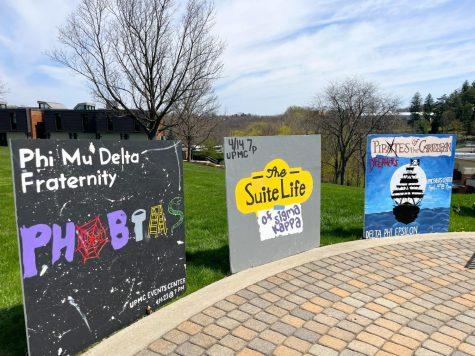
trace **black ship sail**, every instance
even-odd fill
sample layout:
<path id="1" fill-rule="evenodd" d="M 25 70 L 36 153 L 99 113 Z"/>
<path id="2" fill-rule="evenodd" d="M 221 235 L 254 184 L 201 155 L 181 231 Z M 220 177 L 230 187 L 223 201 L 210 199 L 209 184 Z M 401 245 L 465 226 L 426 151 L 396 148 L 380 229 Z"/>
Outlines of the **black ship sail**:
<path id="1" fill-rule="evenodd" d="M 419 160 L 412 160 L 410 165 L 408 165 L 402 177 L 394 190 L 392 191 L 391 196 L 395 205 L 393 209 L 393 213 L 397 221 L 406 224 L 413 222 L 417 217 L 420 210 L 419 206 L 424 196 L 424 192 L 419 183 L 419 178 L 413 169 L 420 164 Z"/>

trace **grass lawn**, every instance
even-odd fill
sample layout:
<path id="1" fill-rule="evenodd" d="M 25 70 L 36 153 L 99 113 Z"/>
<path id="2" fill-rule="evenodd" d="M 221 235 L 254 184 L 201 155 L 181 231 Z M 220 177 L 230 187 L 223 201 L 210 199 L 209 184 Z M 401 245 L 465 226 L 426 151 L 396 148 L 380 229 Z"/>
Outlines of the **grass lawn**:
<path id="1" fill-rule="evenodd" d="M 224 174 L 224 170 L 185 163 L 184 173 L 185 185 L 185 196 L 187 268 L 187 294 L 224 277 L 229 274 Z M 1 278 L 0 291 L 0 355 L 25 354 L 26 349 L 17 242 L 14 213 L 9 154 L 7 149 L 2 147 L 0 153 L 0 271 Z M 360 188 L 339 186 L 331 184 L 322 184 L 321 244 L 325 245 L 362 238 L 364 190 Z M 473 230 L 475 226 L 475 195 L 453 195 L 450 231 L 466 231 Z"/>

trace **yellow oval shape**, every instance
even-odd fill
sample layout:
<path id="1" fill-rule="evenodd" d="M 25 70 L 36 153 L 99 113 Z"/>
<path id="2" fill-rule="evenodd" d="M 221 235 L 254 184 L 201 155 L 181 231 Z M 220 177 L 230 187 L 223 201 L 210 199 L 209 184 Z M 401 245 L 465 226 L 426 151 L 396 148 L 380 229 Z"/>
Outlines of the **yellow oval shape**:
<path id="1" fill-rule="evenodd" d="M 263 171 L 253 172 L 251 176 L 241 179 L 237 184 L 235 190 L 235 196 L 237 209 L 243 214 L 247 214 L 273 208 L 276 205 L 287 205 L 295 203 L 303 203 L 309 198 L 313 190 L 313 178 L 309 171 L 305 171 L 300 167 L 295 167 L 291 168 L 283 159 L 277 158 L 267 163 Z"/>

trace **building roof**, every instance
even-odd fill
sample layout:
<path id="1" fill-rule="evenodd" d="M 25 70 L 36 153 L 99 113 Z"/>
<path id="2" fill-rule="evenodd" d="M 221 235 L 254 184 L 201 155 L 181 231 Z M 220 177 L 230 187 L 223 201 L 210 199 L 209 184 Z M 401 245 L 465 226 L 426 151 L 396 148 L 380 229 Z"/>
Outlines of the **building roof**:
<path id="1" fill-rule="evenodd" d="M 51 109 L 67 109 L 66 106 L 60 103 L 47 101 L 40 101 L 39 99 L 38 104 L 38 105 L 45 104 Z"/>
<path id="2" fill-rule="evenodd" d="M 88 106 L 96 108 L 95 107 L 95 103 L 89 102 L 82 102 L 75 105 L 74 110 L 81 110 L 86 107 Z"/>

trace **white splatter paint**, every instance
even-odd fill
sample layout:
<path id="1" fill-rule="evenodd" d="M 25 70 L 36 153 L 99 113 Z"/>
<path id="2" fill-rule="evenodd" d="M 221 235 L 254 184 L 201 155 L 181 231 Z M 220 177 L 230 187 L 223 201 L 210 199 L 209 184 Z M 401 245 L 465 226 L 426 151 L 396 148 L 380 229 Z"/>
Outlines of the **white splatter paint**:
<path id="1" fill-rule="evenodd" d="M 179 241 L 178 239 L 177 244 L 180 245 L 184 244 L 184 242 L 180 240 Z"/>
<path id="2" fill-rule="evenodd" d="M 62 350 L 61 346 L 58 350 L 58 355 L 61 355 L 62 351 Z"/>
<path id="3" fill-rule="evenodd" d="M 89 150 L 93 155 L 95 152 L 95 147 L 93 143 L 91 142 L 89 146 Z"/>
<path id="4" fill-rule="evenodd" d="M 167 150 L 174 147 L 177 160 L 178 174 L 179 179 L 178 180 L 178 187 L 180 192 L 181 190 L 181 173 L 180 162 L 179 158 L 178 151 L 177 147 L 180 142 L 181 141 L 177 141 L 175 144 L 162 148 L 151 149 L 142 151 L 141 154 L 148 153 L 146 152 L 153 151 L 160 151 Z"/>
<path id="5" fill-rule="evenodd" d="M 40 276 L 43 276 L 47 270 L 48 268 L 48 266 L 47 265 L 43 265 L 41 270 L 40 272 Z"/>
<path id="6" fill-rule="evenodd" d="M 62 213 L 67 204 L 71 202 L 70 200 L 66 202 L 62 205 L 62 206 L 60 210 L 59 215 L 62 216 Z"/>
<path id="7" fill-rule="evenodd" d="M 172 145 L 165 147 L 161 148 L 157 148 L 145 150 L 140 153 L 143 154 L 152 151 L 159 151 L 168 150 L 168 149 L 177 147 L 180 142 L 181 141 L 178 141 Z"/>
<path id="8" fill-rule="evenodd" d="M 65 334 L 69 333 L 72 329 L 70 329 L 58 335 L 58 339 L 61 339 Z"/>
<path id="9" fill-rule="evenodd" d="M 178 172 L 179 191 L 181 191 L 181 170 L 180 166 L 178 152 L 176 144 L 175 146 L 175 151 L 177 160 Z"/>
<path id="10" fill-rule="evenodd" d="M 75 301 L 71 296 L 68 296 L 67 299 L 70 304 L 74 307 L 75 307 L 77 311 L 78 311 L 86 325 L 90 332 L 91 332 L 91 329 L 88 322 L 86 317 L 80 309 L 78 305 Z"/>
<path id="11" fill-rule="evenodd" d="M 124 312 L 130 297 L 135 284 L 135 278 L 132 280 L 133 282 L 129 291 L 128 295 L 121 311 L 119 314 L 120 315 Z M 126 281 L 129 282 L 129 278 L 128 277 Z"/>

